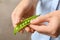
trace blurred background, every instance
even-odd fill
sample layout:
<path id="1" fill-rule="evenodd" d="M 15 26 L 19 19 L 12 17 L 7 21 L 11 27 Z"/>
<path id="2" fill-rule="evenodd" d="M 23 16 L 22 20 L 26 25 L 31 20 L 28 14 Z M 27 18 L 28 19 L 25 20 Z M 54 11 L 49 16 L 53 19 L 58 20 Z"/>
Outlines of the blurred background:
<path id="1" fill-rule="evenodd" d="M 19 33 L 16 35 L 13 34 L 13 29 L 11 19 L 11 14 L 13 10 L 16 6 L 21 0 L 0 0 L 0 40 L 30 40 L 30 36 L 31 34 L 30 33 L 26 33 L 26 32 L 22 34 L 20 33 Z"/>

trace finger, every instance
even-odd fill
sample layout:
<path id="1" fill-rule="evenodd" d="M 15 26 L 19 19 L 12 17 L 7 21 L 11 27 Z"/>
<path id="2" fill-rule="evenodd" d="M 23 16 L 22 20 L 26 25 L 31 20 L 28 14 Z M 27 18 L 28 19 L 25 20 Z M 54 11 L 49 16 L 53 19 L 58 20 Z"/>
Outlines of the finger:
<path id="1" fill-rule="evenodd" d="M 32 24 L 37 24 L 42 22 L 46 22 L 50 19 L 46 16 L 40 16 L 30 22 Z"/>
<path id="2" fill-rule="evenodd" d="M 36 25 L 30 25 L 31 28 L 39 32 L 44 33 L 48 32 L 49 28 L 47 26 L 43 25 L 40 26 Z"/>
<path id="3" fill-rule="evenodd" d="M 28 32 L 30 32 L 32 30 L 28 27 L 27 27 L 24 29 Z"/>
<path id="4" fill-rule="evenodd" d="M 33 33 L 34 31 L 32 28 L 28 27 L 27 27 L 24 29 L 28 32 L 29 32 Z"/>
<path id="5" fill-rule="evenodd" d="M 46 26 L 40 26 L 34 25 L 30 25 L 31 28 L 39 32 L 40 33 L 48 35 L 52 37 L 57 37 L 57 35 L 55 34 L 51 34 L 52 31 L 49 30 L 51 29 Z"/>

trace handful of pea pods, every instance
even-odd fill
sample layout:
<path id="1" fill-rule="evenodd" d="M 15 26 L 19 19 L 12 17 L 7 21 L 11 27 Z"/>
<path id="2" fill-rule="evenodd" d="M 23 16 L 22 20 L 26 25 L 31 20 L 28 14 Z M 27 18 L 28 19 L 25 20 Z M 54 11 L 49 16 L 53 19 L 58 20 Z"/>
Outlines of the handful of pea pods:
<path id="1" fill-rule="evenodd" d="M 17 35 L 15 34 L 24 28 L 31 23 L 29 22 L 34 19 L 40 15 L 35 15 L 33 16 L 32 16 L 23 20 L 21 23 L 17 24 L 17 25 L 14 29 L 14 34 Z"/>

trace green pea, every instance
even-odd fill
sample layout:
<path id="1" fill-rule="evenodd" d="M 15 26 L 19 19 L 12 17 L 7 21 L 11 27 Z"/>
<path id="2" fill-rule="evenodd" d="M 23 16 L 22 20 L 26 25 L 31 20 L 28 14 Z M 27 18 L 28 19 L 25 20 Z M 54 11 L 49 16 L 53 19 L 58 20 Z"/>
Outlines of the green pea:
<path id="1" fill-rule="evenodd" d="M 14 29 L 14 34 L 15 34 L 24 28 L 28 25 L 29 25 L 31 20 L 34 19 L 40 15 L 35 15 L 33 16 L 32 16 L 28 18 L 23 20 L 21 23 L 17 24 L 17 25 Z"/>

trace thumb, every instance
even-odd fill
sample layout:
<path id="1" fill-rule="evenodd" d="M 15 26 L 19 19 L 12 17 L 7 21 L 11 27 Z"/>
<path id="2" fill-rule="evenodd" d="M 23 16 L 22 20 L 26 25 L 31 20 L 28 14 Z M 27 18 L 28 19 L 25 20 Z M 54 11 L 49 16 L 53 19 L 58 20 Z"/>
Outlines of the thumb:
<path id="1" fill-rule="evenodd" d="M 19 15 L 15 13 L 16 14 L 12 13 L 11 17 L 12 19 L 12 23 L 14 27 L 19 23 L 21 22 L 22 18 L 23 17 Z"/>
<path id="2" fill-rule="evenodd" d="M 46 15 L 42 16 L 40 16 L 35 19 L 34 19 L 29 23 L 33 24 L 37 24 L 43 22 L 47 22 L 48 20 L 48 16 Z"/>
<path id="3" fill-rule="evenodd" d="M 13 26 L 16 27 L 16 25 L 22 21 L 21 19 L 16 19 L 18 18 L 12 20 L 13 22 Z"/>

